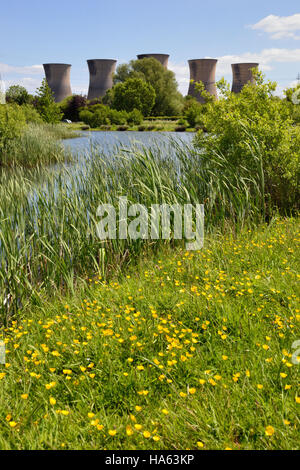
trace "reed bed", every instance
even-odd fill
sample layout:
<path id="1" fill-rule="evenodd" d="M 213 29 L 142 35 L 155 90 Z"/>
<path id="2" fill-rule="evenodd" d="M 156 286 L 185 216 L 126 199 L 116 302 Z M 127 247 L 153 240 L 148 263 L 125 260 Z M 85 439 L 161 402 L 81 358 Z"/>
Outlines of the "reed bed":
<path id="1" fill-rule="evenodd" d="M 50 165 L 67 161 L 71 161 L 71 153 L 66 151 L 60 139 L 72 138 L 79 135 L 66 127 L 62 124 L 58 125 L 29 123 L 26 127 L 24 131 L 21 135 L 10 142 L 0 155 L 0 166 L 11 167 L 21 166 L 27 168 L 33 168 L 39 165 Z"/>
<path id="2" fill-rule="evenodd" d="M 92 147 L 88 156 L 75 166 L 44 170 L 26 171 L 20 169 L 12 174 L 4 171 L 1 176 L 0 195 L 0 321 L 6 323 L 9 318 L 30 303 L 40 303 L 45 295 L 49 296 L 59 293 L 71 293 L 94 272 L 105 276 L 113 269 L 120 269 L 146 251 L 174 241 L 158 240 L 115 240 L 99 241 L 96 231 L 96 211 L 99 204 L 110 203 L 116 206 L 119 196 L 127 196 L 129 202 L 137 202 L 149 207 L 153 204 L 166 204 L 204 203 L 206 231 L 210 231 L 217 226 L 225 227 L 230 222 L 238 230 L 247 224 L 256 223 L 263 218 L 263 186 L 261 162 L 258 150 L 252 157 L 257 160 L 257 174 L 250 173 L 229 166 L 224 155 L 216 155 L 214 160 L 207 161 L 201 151 L 188 144 L 172 142 L 172 154 L 166 155 L 158 145 L 148 148 L 134 145 L 130 148 L 115 147 L 113 154 L 105 154 L 98 147 Z"/>

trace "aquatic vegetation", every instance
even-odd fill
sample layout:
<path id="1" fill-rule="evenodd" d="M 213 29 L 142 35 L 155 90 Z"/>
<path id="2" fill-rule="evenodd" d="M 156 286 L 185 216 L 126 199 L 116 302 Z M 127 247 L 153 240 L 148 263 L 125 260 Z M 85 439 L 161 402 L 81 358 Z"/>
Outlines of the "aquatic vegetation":
<path id="1" fill-rule="evenodd" d="M 127 148 L 115 148 L 112 154 L 106 155 L 98 148 L 92 148 L 84 161 L 84 165 L 59 169 L 39 170 L 34 173 L 18 171 L 15 175 L 5 173 L 1 176 L 0 197 L 0 304 L 2 308 L 1 320 L 5 321 L 29 303 L 42 301 L 44 295 L 55 295 L 59 292 L 73 292 L 76 287 L 94 271 L 106 275 L 133 262 L 146 251 L 169 243 L 176 244 L 175 240 L 108 240 L 102 243 L 96 235 L 96 213 L 98 205 L 105 203 L 117 204 L 119 196 L 126 196 L 132 203 L 137 202 L 149 207 L 153 204 L 190 204 L 204 203 L 206 231 L 214 230 L 217 226 L 224 228 L 230 224 L 237 232 L 245 225 L 255 224 L 263 218 L 261 210 L 261 185 L 256 182 L 258 175 L 240 175 L 232 169 L 222 173 L 222 155 L 219 159 L 219 168 L 213 173 L 210 167 L 204 164 L 203 154 L 188 144 L 173 142 L 173 155 L 168 157 L 158 146 L 150 148 L 139 146 Z"/>

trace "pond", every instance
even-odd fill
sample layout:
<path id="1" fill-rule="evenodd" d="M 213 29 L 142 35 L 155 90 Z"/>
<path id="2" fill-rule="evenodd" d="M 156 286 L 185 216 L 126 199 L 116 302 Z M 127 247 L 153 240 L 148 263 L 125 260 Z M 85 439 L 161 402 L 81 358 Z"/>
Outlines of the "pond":
<path id="1" fill-rule="evenodd" d="M 133 146 L 157 147 L 164 152 L 172 152 L 172 145 L 175 143 L 191 144 L 195 134 L 190 132 L 148 132 L 126 131 L 111 131 L 107 132 L 103 131 L 82 132 L 82 137 L 71 139 L 63 140 L 64 145 L 80 158 L 84 155 L 87 156 L 92 146 L 102 150 L 104 154 L 112 154 L 115 147 L 129 147 Z"/>

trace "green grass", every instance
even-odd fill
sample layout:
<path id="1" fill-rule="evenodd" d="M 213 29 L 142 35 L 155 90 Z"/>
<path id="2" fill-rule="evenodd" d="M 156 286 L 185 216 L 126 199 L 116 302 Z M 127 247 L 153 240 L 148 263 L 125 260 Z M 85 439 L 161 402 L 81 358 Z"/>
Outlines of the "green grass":
<path id="1" fill-rule="evenodd" d="M 12 140 L 2 152 L 0 156 L 1 166 L 8 167 L 16 167 L 33 168 L 39 166 L 46 166 L 71 160 L 71 155 L 66 152 L 60 140 L 63 139 L 77 137 L 78 133 L 77 134 L 62 124 L 53 125 L 49 124 L 35 124 L 31 123 L 26 126 L 21 136 Z"/>
<path id="2" fill-rule="evenodd" d="M 100 148 L 92 148 L 90 158 L 85 160 L 85 166 L 58 170 L 49 169 L 32 172 L 19 171 L 1 174 L 0 199 L 0 321 L 5 321 L 33 302 L 42 302 L 44 295 L 56 295 L 60 293 L 73 292 L 88 274 L 97 271 L 103 275 L 109 275 L 115 269 L 122 269 L 143 254 L 145 250 L 157 249 L 170 241 L 137 240 L 132 243 L 128 240 L 111 240 L 101 243 L 96 234 L 96 212 L 99 204 L 110 203 L 117 207 L 119 196 L 127 196 L 128 201 L 142 203 L 148 208 L 153 204 L 169 204 L 204 203 L 206 231 L 213 230 L 217 226 L 225 228 L 229 223 L 238 231 L 245 225 L 251 225 L 261 220 L 261 205 L 262 195 L 258 172 L 242 178 L 236 168 L 230 167 L 223 156 L 217 156 L 210 162 L 205 161 L 201 152 L 188 145 L 174 142 L 173 156 L 166 156 L 161 148 L 155 146 L 150 149 L 143 148 L 115 149 L 113 155 L 105 156 Z M 105 247 L 105 260 L 101 255 Z M 4 303 L 8 296 L 11 301 Z"/>
<path id="3" fill-rule="evenodd" d="M 298 274 L 299 256 L 299 219 L 274 219 L 270 225 L 261 225 L 254 231 L 242 229 L 237 237 L 229 229 L 206 238 L 204 249 L 198 252 L 186 252 L 179 248 L 173 251 L 166 247 L 150 258 L 128 267 L 127 272 L 111 277 L 109 283 L 94 276 L 86 290 L 54 302 L 45 300 L 41 305 L 26 307 L 2 333 L 7 349 L 7 364 L 0 367 L 0 449 L 294 449 L 299 448 L 299 366 L 292 362 L 292 343 L 300 338 Z"/>

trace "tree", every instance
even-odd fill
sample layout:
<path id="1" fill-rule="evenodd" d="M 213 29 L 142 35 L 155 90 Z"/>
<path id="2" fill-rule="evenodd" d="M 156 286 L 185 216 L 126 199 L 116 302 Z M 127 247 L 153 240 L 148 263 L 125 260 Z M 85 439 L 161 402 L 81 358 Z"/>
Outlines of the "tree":
<path id="1" fill-rule="evenodd" d="M 154 88 L 148 83 L 144 80 L 139 78 L 128 78 L 125 82 L 116 84 L 113 89 L 112 107 L 118 110 L 123 110 L 130 112 L 136 109 L 140 111 L 144 116 L 148 116 L 150 113 L 155 103 L 155 98 L 156 96 Z"/>
<path id="2" fill-rule="evenodd" d="M 70 120 L 73 122 L 78 122 L 79 120 L 79 111 L 87 106 L 87 100 L 84 96 L 80 95 L 74 95 L 72 96 L 67 98 L 60 103 L 60 107 L 63 113 L 63 117 L 66 119 Z"/>
<path id="3" fill-rule="evenodd" d="M 61 121 L 62 115 L 58 104 L 55 103 L 54 99 L 54 95 L 49 86 L 46 80 L 47 79 L 43 79 L 41 86 L 37 90 L 37 101 L 36 106 L 38 111 L 42 117 L 45 122 L 52 123 L 57 123 Z"/>
<path id="4" fill-rule="evenodd" d="M 9 103 L 15 103 L 19 105 L 28 104 L 32 101 L 32 97 L 24 87 L 19 85 L 13 85 L 8 88 L 8 89 L 6 93 L 6 101 Z"/>
<path id="5" fill-rule="evenodd" d="M 166 69 L 161 63 L 154 58 L 149 57 L 144 59 L 131 61 L 129 64 L 122 64 L 117 68 L 117 72 L 114 77 L 114 82 L 116 84 L 125 82 L 129 78 L 137 78 L 143 80 L 154 88 L 156 96 L 155 99 L 155 103 L 152 110 L 152 114 L 157 116 L 172 115 L 177 115 L 181 114 L 183 107 L 183 98 L 177 88 L 177 83 L 175 78 L 175 74 L 171 71 Z"/>

